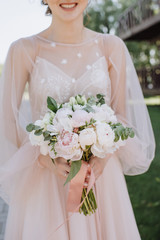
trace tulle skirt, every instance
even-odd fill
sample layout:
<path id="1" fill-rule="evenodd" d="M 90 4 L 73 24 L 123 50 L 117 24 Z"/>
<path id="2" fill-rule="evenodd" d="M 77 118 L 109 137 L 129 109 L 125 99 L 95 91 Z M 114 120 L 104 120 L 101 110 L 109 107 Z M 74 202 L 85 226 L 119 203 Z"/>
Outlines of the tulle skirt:
<path id="1" fill-rule="evenodd" d="M 31 146 L 30 143 L 27 143 L 18 150 L 18 151 L 0 170 L 0 182 L 3 195 L 2 196 L 9 203 L 9 209 L 5 234 L 5 240 L 91 240 L 140 240 L 140 236 L 138 230 L 129 197 L 126 184 L 121 165 L 117 157 L 114 154 L 107 163 L 103 173 L 95 183 L 94 192 L 95 192 L 98 206 L 96 213 L 87 217 L 79 213 L 70 214 L 66 210 L 66 204 L 68 193 L 69 184 L 64 187 L 64 181 L 53 172 L 47 168 L 41 168 L 38 164 L 39 149 Z M 64 223 L 57 231 L 56 228 Z M 65 220 L 70 216 L 69 222 Z"/>

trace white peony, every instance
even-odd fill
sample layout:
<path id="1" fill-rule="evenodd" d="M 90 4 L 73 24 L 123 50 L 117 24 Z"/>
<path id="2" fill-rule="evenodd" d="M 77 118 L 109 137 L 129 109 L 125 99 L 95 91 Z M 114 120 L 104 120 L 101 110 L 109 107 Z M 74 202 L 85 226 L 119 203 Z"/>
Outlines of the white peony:
<path id="1" fill-rule="evenodd" d="M 92 152 L 94 156 L 101 158 L 104 158 L 106 154 L 104 151 L 103 147 L 98 143 L 94 143 L 96 144 L 93 144 L 91 148 L 91 152 Z"/>
<path id="2" fill-rule="evenodd" d="M 79 127 L 85 125 L 87 121 L 89 123 L 92 117 L 93 117 L 93 113 L 89 113 L 84 110 L 77 110 L 73 113 L 72 118 L 72 126 L 75 127 Z"/>
<path id="3" fill-rule="evenodd" d="M 109 116 L 109 121 L 113 123 L 117 123 L 117 119 L 116 115 L 111 115 L 113 116 Z"/>
<path id="4" fill-rule="evenodd" d="M 50 124 L 48 125 L 47 126 L 47 131 L 52 132 L 50 134 L 51 136 L 56 135 L 59 133 L 59 130 L 54 126 Z"/>
<path id="5" fill-rule="evenodd" d="M 114 113 L 113 109 L 109 106 L 106 104 L 102 104 L 101 106 L 101 110 L 102 108 L 103 110 L 108 112 L 108 114 L 113 115 Z"/>
<path id="6" fill-rule="evenodd" d="M 71 103 L 64 103 L 63 106 L 63 108 L 67 108 L 71 110 L 72 110 L 72 105 L 69 104 Z"/>
<path id="7" fill-rule="evenodd" d="M 87 128 L 83 130 L 82 130 L 79 135 L 79 141 L 82 148 L 83 149 L 85 149 L 85 146 L 88 145 L 88 146 L 93 144 L 96 143 L 96 134 L 93 128 Z"/>
<path id="8" fill-rule="evenodd" d="M 93 106 L 93 108 L 95 111 L 94 115 L 94 119 L 98 121 L 103 121 L 115 123 L 117 122 L 117 119 L 115 115 L 113 110 L 106 104 L 101 105 L 100 107 L 96 106 Z"/>
<path id="9" fill-rule="evenodd" d="M 118 149 L 120 148 L 118 147 L 125 146 L 126 142 L 126 140 L 122 140 L 121 138 L 116 142 L 115 143 L 115 148 Z"/>
<path id="10" fill-rule="evenodd" d="M 34 125 L 38 126 L 42 128 L 44 127 L 44 122 L 41 120 L 36 120 L 34 123 Z"/>
<path id="11" fill-rule="evenodd" d="M 60 119 L 65 118 L 67 117 L 68 119 L 68 115 L 71 115 L 72 117 L 73 111 L 70 109 L 66 108 L 62 108 L 57 111 L 53 120 L 53 124 L 59 121 Z"/>
<path id="12" fill-rule="evenodd" d="M 70 118 L 66 117 L 67 118 L 63 118 L 59 119 L 59 122 L 57 126 L 56 126 L 59 131 L 62 131 L 64 129 L 66 131 L 72 132 L 73 129 L 72 124 L 72 120 Z"/>
<path id="13" fill-rule="evenodd" d="M 54 119 L 53 120 L 53 125 L 57 127 L 56 128 L 60 131 L 64 130 L 63 129 L 67 131 L 71 131 L 73 130 L 72 125 L 72 121 L 70 117 L 68 116 L 71 115 L 72 117 L 73 112 L 72 110 L 65 108 L 61 108 L 63 109 L 59 109 L 55 115 Z"/>
<path id="14" fill-rule="evenodd" d="M 43 155 L 47 155 L 49 152 L 49 147 L 48 149 L 49 146 L 48 145 L 49 141 L 44 141 L 44 142 L 40 147 L 40 153 Z"/>
<path id="15" fill-rule="evenodd" d="M 99 111 L 95 113 L 94 114 L 94 119 L 97 121 L 106 121 L 107 117 L 107 113 L 104 111 L 100 109 L 99 110 Z"/>
<path id="16" fill-rule="evenodd" d="M 111 107 L 106 104 L 102 104 L 104 105 L 101 105 L 101 109 L 107 113 L 106 121 L 108 122 L 111 121 L 113 123 L 117 123 L 117 118 L 115 114 L 115 113 Z"/>
<path id="17" fill-rule="evenodd" d="M 73 105 L 73 109 L 74 111 L 78 110 L 82 110 L 84 107 L 85 106 L 79 105 Z"/>
<path id="18" fill-rule="evenodd" d="M 113 130 L 112 129 L 109 124 L 105 123 L 97 123 L 96 126 L 96 130 L 98 141 L 98 142 L 102 147 L 106 153 L 109 152 L 114 145 L 115 134 Z"/>
<path id="19" fill-rule="evenodd" d="M 40 136 L 35 135 L 34 132 L 36 131 L 32 131 L 29 135 L 29 137 L 30 141 L 33 146 L 39 146 L 43 144 L 44 142 L 44 138 L 42 133 Z"/>

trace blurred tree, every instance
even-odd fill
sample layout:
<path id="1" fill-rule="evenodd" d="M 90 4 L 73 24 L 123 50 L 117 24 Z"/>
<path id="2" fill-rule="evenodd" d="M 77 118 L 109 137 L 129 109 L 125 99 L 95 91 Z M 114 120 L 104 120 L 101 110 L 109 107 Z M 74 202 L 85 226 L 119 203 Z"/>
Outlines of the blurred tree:
<path id="1" fill-rule="evenodd" d="M 116 22 L 120 14 L 124 12 L 127 8 L 136 2 L 136 0 L 127 0 L 129 1 L 123 0 L 91 0 L 93 4 L 89 5 L 87 12 L 89 16 L 89 19 L 86 13 L 85 18 L 85 23 L 92 29 L 99 32 L 104 32 L 106 33 L 115 32 L 116 26 Z"/>
<path id="2" fill-rule="evenodd" d="M 86 14 L 84 19 L 85 23 L 86 26 L 98 32 L 108 33 L 112 34 L 116 34 L 117 22 L 117 21 L 119 17 L 126 9 L 138 1 L 136 0 L 102 0 L 93 0 L 92 5 L 89 6 L 87 10 L 87 14 Z M 127 46 L 132 56 L 134 64 L 135 64 L 136 68 L 147 67 L 153 66 L 156 65 L 160 63 L 160 41 L 152 42 L 142 41 L 144 42 L 135 42 L 129 41 L 128 43 L 127 41 Z"/>

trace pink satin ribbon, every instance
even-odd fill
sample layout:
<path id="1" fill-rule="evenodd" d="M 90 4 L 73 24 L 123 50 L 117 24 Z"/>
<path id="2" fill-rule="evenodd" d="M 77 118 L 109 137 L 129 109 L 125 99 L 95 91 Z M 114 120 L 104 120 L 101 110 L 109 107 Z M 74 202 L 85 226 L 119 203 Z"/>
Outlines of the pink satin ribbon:
<path id="1" fill-rule="evenodd" d="M 78 212 L 80 206 L 82 193 L 84 186 L 85 179 L 88 171 L 91 172 L 90 179 L 88 184 L 87 193 L 88 194 L 93 185 L 95 181 L 94 173 L 89 164 L 83 161 L 82 160 L 82 164 L 80 170 L 72 180 L 71 179 L 70 185 L 68 197 L 67 204 L 67 211 L 70 212 Z"/>
<path id="2" fill-rule="evenodd" d="M 93 186 L 95 182 L 95 176 L 93 170 L 89 164 L 83 161 L 82 160 L 82 164 L 80 170 L 72 180 L 71 179 L 70 185 L 68 197 L 67 202 L 67 207 L 66 207 L 68 212 L 72 212 L 72 214 L 67 218 L 66 218 L 64 222 L 55 229 L 54 233 L 67 221 L 70 219 L 75 212 L 79 212 L 79 209 L 85 200 L 89 192 Z M 85 179 L 87 175 L 88 172 L 90 172 L 90 176 L 88 184 L 87 191 L 86 195 L 82 202 L 81 201 L 82 193 L 84 186 Z M 47 239 L 48 239 L 52 236 L 53 232 L 49 234 Z"/>

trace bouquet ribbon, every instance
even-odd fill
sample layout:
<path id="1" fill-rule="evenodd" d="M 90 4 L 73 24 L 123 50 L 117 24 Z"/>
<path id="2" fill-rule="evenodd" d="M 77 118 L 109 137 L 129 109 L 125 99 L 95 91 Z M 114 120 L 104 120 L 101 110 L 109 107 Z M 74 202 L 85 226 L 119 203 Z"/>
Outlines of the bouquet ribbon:
<path id="1" fill-rule="evenodd" d="M 88 181 L 87 193 L 87 195 L 93 186 L 95 182 L 95 177 L 93 171 L 93 170 L 89 164 L 87 162 L 83 161 L 82 160 L 82 164 L 80 170 L 72 180 L 71 179 L 70 185 L 67 202 L 67 211 L 70 212 L 77 212 L 79 211 L 79 207 L 83 204 L 83 200 L 81 203 L 82 190 L 83 191 L 85 179 L 87 175 L 88 172 L 92 173 L 90 175 L 89 183 Z"/>
<path id="2" fill-rule="evenodd" d="M 47 240 L 51 239 L 51 238 L 56 231 L 67 221 L 72 217 L 73 213 L 78 212 L 80 208 L 87 196 L 89 192 L 93 186 L 95 182 L 95 176 L 93 170 L 89 164 L 87 162 L 83 161 L 82 160 L 82 164 L 80 170 L 76 175 L 70 182 L 70 186 L 68 196 L 67 203 L 67 207 L 66 207 L 68 212 L 72 212 L 72 214 L 67 218 L 66 218 L 64 222 L 56 228 L 54 232 L 53 231 L 48 235 Z M 82 190 L 83 191 L 85 179 L 88 172 L 90 172 L 90 176 L 88 184 L 86 196 L 81 203 Z"/>

